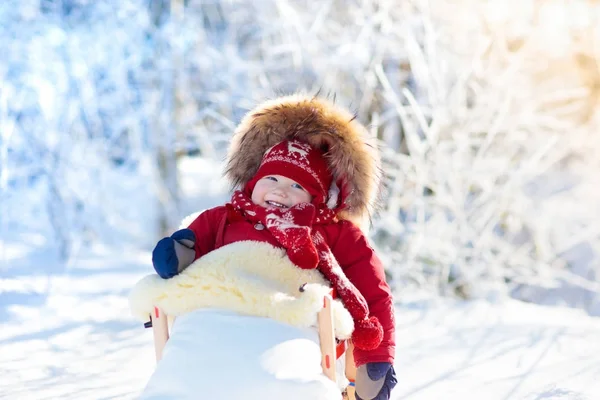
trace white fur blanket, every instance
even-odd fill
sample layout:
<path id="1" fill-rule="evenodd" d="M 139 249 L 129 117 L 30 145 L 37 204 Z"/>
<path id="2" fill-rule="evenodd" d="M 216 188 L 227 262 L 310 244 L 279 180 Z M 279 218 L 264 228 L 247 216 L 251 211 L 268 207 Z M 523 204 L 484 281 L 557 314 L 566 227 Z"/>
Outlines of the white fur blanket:
<path id="1" fill-rule="evenodd" d="M 147 276 L 137 283 L 129 297 L 132 313 L 143 321 L 147 321 L 155 305 L 171 316 L 179 316 L 194 310 L 206 308 L 230 310 L 241 314 L 269 318 L 298 327 L 307 327 L 316 326 L 318 311 L 322 309 L 324 295 L 330 290 L 326 281 L 317 270 L 302 270 L 290 262 L 283 249 L 276 248 L 266 243 L 246 241 L 231 244 L 209 253 L 197 260 L 180 274 L 166 281 L 155 274 Z M 333 304 L 335 333 L 338 339 L 348 339 L 353 331 L 353 322 L 350 314 L 337 299 Z M 300 292 L 300 287 L 305 284 L 304 291 Z"/>

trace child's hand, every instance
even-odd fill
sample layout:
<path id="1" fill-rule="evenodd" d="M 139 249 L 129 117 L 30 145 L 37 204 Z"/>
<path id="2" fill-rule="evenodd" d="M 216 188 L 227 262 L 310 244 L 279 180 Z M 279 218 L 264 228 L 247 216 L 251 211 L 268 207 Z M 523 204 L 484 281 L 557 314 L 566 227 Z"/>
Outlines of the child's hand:
<path id="1" fill-rule="evenodd" d="M 385 362 L 375 362 L 360 366 L 357 370 L 356 379 L 356 400 L 389 400 L 391 392 L 397 383 L 397 379 L 392 364 Z"/>
<path id="2" fill-rule="evenodd" d="M 174 233 L 170 237 L 166 237 L 160 240 L 155 247 L 152 254 L 152 260 L 154 268 L 157 273 L 161 278 L 166 279 L 173 277 L 189 266 L 195 260 L 195 252 L 194 248 L 195 240 L 195 234 L 189 229 L 182 229 Z"/>

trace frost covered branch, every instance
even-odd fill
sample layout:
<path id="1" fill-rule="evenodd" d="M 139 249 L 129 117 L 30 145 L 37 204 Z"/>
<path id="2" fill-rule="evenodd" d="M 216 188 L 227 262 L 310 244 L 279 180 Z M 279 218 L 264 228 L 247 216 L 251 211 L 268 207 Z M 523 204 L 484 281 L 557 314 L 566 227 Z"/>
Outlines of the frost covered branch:
<path id="1" fill-rule="evenodd" d="M 57 221 L 75 238 L 118 240 L 115 231 L 150 241 L 147 215 L 156 215 L 155 202 L 157 195 L 175 219 L 195 210 L 180 210 L 172 193 L 178 177 L 171 161 L 170 175 L 157 173 L 157 149 L 174 158 L 189 154 L 215 160 L 221 159 L 236 123 L 257 101 L 298 90 L 328 95 L 352 109 L 380 139 L 384 153 L 385 181 L 381 213 L 374 218 L 373 241 L 384 256 L 399 294 L 412 287 L 469 297 L 501 292 L 535 300 L 561 286 L 582 288 L 588 293 L 597 292 L 600 248 L 600 198 L 597 172 L 600 168 L 598 32 L 597 3 L 524 0 L 510 9 L 505 1 L 385 0 L 350 2 L 341 0 L 236 2 L 191 0 L 151 2 L 132 0 L 112 2 L 7 1 L 0 5 L 1 36 L 14 38 L 0 43 L 5 58 L 0 67 L 0 88 L 11 97 L 2 110 L 3 125 L 15 128 L 11 140 L 2 135 L 2 184 L 16 194 L 2 200 L 4 208 L 24 212 L 16 197 L 42 190 L 41 204 L 53 197 L 44 174 L 51 174 L 66 214 Z M 593 293 L 583 305 L 578 298 L 567 302 L 590 308 L 597 298 Z"/>

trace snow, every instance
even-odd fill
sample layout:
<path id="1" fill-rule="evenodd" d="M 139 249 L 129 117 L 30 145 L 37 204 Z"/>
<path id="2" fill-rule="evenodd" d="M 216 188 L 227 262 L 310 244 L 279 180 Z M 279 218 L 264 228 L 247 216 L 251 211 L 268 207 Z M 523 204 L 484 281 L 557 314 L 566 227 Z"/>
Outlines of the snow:
<path id="1" fill-rule="evenodd" d="M 4 274 L 0 282 L 0 375 L 0 392 L 5 398 L 50 399 L 133 399 L 139 395 L 155 369 L 154 354 L 151 331 L 144 328 L 129 314 L 127 296 L 129 290 L 138 279 L 151 272 L 149 251 L 113 251 L 109 248 L 82 251 L 66 272 L 49 277 L 40 271 L 30 273 L 29 268 L 44 262 L 37 252 L 4 242 L 5 254 L 19 255 L 11 272 Z M 501 400 L 506 399 L 597 399 L 599 394 L 600 354 L 600 321 L 579 310 L 535 305 L 509 300 L 461 302 L 427 297 L 410 302 L 406 299 L 397 306 L 397 370 L 399 381 L 392 399 L 428 400 L 444 398 Z M 48 271 L 59 271 L 59 266 L 49 258 L 43 266 Z M 260 340 L 273 333 L 266 330 L 252 340 Z M 231 380 L 231 376 L 224 374 L 224 379 Z"/>
<path id="2" fill-rule="evenodd" d="M 441 398 L 460 399 L 596 399 L 600 393 L 600 346 L 596 337 L 600 331 L 600 322 L 578 310 L 545 307 L 512 300 L 506 300 L 495 303 L 481 301 L 462 303 L 436 302 L 415 303 L 398 309 L 397 353 L 401 383 L 394 394 L 396 399 L 437 399 Z"/>
<path id="3" fill-rule="evenodd" d="M 55 399 L 133 399 L 139 397 L 156 369 L 151 332 L 131 316 L 127 297 L 131 288 L 142 277 L 152 272 L 150 249 L 117 241 L 78 247 L 66 263 L 62 261 L 51 235 L 41 229 L 13 231 L 0 237 L 1 270 L 0 289 L 0 398 Z M 579 309 L 529 304 L 501 297 L 495 299 L 463 302 L 435 297 L 429 294 L 414 298 L 403 292 L 396 307 L 397 333 L 397 361 L 395 366 L 399 380 L 391 399 L 434 400 L 442 398 L 468 400 L 535 400 L 558 399 L 590 400 L 598 398 L 600 366 L 600 320 Z M 226 198 L 226 184 L 213 178 L 219 176 L 218 166 L 206 160 L 185 159 L 180 168 L 186 197 L 182 207 L 185 213 L 220 203 Z M 281 332 L 265 325 L 265 329 L 255 329 L 248 341 L 274 341 Z M 232 376 L 223 373 L 223 387 L 243 380 L 243 373 Z M 44 226 L 31 217 L 25 227 L 32 228 Z M 241 359 L 235 367 L 243 372 L 247 366 Z M 227 337 L 223 332 L 215 331 L 216 337 Z M 233 343 L 221 343 L 232 348 Z M 304 351 L 302 346 L 293 349 Z"/>
<path id="4" fill-rule="evenodd" d="M 207 398 L 212 399 L 233 399 L 242 398 L 268 400 L 279 400 L 283 397 L 289 400 L 302 400 L 307 399 L 322 400 L 341 399 L 341 392 L 337 385 L 322 374 L 320 363 L 320 352 L 316 331 L 298 328 L 274 320 L 250 316 L 243 316 L 224 310 L 199 310 L 187 314 L 177 319 L 162 359 L 140 399 L 144 400 L 173 398 L 184 399 Z"/>
<path id="5" fill-rule="evenodd" d="M 137 376 L 151 374 L 154 360 L 148 337 L 138 323 L 130 317 L 126 296 L 129 289 L 137 280 L 140 274 L 149 272 L 145 260 L 150 254 L 102 252 L 82 254 L 66 273 L 47 275 L 40 270 L 31 274 L 32 266 L 38 265 L 48 271 L 59 271 L 59 265 L 43 261 L 32 252 L 30 260 L 21 258 L 15 268 L 23 273 L 16 278 L 0 278 L 0 314 L 2 318 L 0 337 L 0 393 L 7 398 L 49 399 L 92 398 L 134 398 L 139 387 Z"/>
<path id="6" fill-rule="evenodd" d="M 127 297 L 131 288 L 142 277 L 152 272 L 150 251 L 125 243 L 79 247 L 66 264 L 62 261 L 50 235 L 40 230 L 17 232 L 2 236 L 0 243 L 2 266 L 0 281 L 0 391 L 2 398 L 53 399 L 133 399 L 139 396 L 155 370 L 152 334 L 131 316 Z M 572 399 L 589 400 L 598 398 L 600 366 L 600 320 L 577 309 L 541 306 L 501 298 L 490 301 L 459 302 L 427 296 L 415 300 L 403 295 L 397 306 L 397 373 L 400 381 L 393 393 L 393 399 L 426 400 L 443 398 L 469 400 L 513 400 Z M 183 207 L 185 212 L 194 211 L 194 203 L 201 209 L 225 200 L 226 184 L 209 178 L 220 175 L 214 164 L 202 159 L 195 163 L 188 159 L 181 165 L 183 187 L 188 194 Z M 273 340 L 277 333 L 275 329 L 264 329 L 249 340 Z M 27 226 L 36 227 L 33 218 Z"/>
<path id="7" fill-rule="evenodd" d="M 374 242 L 390 268 L 397 294 L 397 370 L 399 381 L 392 399 L 531 400 L 560 399 L 588 400 L 600 398 L 600 320 L 599 251 L 598 118 L 597 49 L 593 40 L 593 7 L 573 2 L 547 1 L 534 20 L 535 0 L 508 9 L 503 1 L 411 2 L 399 7 L 391 1 L 348 3 L 348 7 L 331 7 L 332 2 L 308 2 L 304 8 L 288 3 L 271 7 L 215 2 L 216 7 L 188 7 L 184 23 L 157 29 L 144 2 L 3 1 L 0 7 L 4 63 L 0 63 L 0 358 L 0 399 L 137 399 L 155 370 L 151 333 L 130 315 L 127 296 L 134 283 L 152 271 L 150 254 L 157 230 L 155 135 L 171 133 L 162 124 L 187 133 L 171 145 L 176 149 L 200 150 L 204 158 L 180 157 L 181 216 L 222 203 L 227 187 L 217 163 L 238 120 L 257 101 L 278 93 L 319 87 L 349 105 L 385 139 L 390 188 L 384 215 L 375 221 Z M 188 107 L 175 119 L 168 101 L 175 85 Z M 156 58 L 157 48 L 178 49 L 172 56 L 185 62 L 181 67 Z M 434 297 L 436 291 L 490 299 L 464 302 Z M 274 339 L 275 330 L 256 333 L 256 339 Z M 411 299 L 413 286 L 430 294 Z M 525 298 L 536 305 L 491 295 Z M 556 24 L 557 15 L 578 16 Z"/>

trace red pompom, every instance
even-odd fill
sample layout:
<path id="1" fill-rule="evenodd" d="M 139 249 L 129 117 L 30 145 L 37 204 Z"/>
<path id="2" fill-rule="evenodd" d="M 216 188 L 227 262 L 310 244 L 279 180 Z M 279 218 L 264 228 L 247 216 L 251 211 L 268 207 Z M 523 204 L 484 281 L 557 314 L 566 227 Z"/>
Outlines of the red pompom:
<path id="1" fill-rule="evenodd" d="M 354 346 L 362 350 L 374 350 L 379 346 L 383 338 L 383 329 L 380 323 L 376 317 L 369 317 L 371 318 L 355 321 L 355 327 L 352 336 L 352 341 Z"/>

